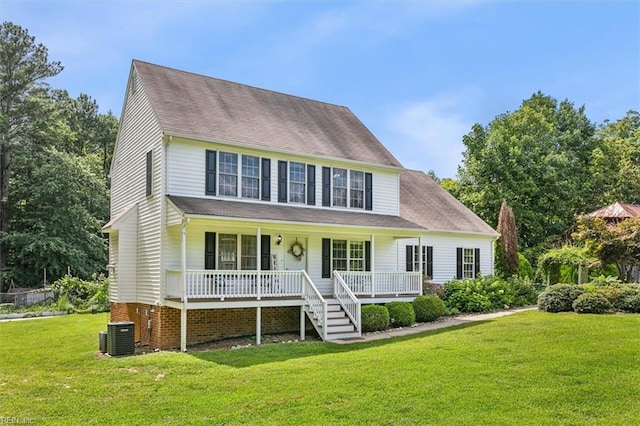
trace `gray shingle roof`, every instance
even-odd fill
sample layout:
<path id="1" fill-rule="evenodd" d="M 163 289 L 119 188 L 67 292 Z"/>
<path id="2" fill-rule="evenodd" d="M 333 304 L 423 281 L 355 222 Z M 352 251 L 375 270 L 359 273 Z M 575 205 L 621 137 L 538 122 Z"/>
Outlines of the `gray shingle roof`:
<path id="1" fill-rule="evenodd" d="M 421 226 L 399 217 L 395 216 L 336 210 L 313 208 L 296 207 L 283 204 L 249 204 L 245 202 L 215 199 L 175 196 L 167 196 L 174 205 L 188 215 L 198 215 L 213 216 L 225 218 L 238 218 L 250 220 L 258 220 L 277 221 L 285 223 L 302 223 L 332 225 L 343 225 L 367 228 L 383 228 L 409 230 L 421 230 Z"/>
<path id="2" fill-rule="evenodd" d="M 497 232 L 454 197 L 442 188 L 427 175 L 420 171 L 406 170 L 400 174 L 400 216 L 409 221 L 419 224 L 428 229 L 435 230 L 466 232 L 478 233 L 497 236 Z"/>
<path id="3" fill-rule="evenodd" d="M 195 74 L 134 60 L 133 65 L 149 98 L 163 131 L 167 134 L 180 135 L 275 150 L 286 151 L 305 155 L 322 156 L 388 166 L 401 167 L 400 163 L 371 133 L 348 108 L 289 95 Z"/>

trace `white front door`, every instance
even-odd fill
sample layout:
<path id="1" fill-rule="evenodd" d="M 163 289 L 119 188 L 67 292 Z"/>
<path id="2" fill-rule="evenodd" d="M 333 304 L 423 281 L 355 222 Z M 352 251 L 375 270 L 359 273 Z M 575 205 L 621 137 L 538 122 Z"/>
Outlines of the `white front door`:
<path id="1" fill-rule="evenodd" d="M 283 251 L 284 267 L 285 270 L 307 270 L 307 264 L 308 252 L 307 254 L 308 241 L 306 237 L 294 236 L 285 236 L 282 245 L 284 246 L 282 250 Z"/>

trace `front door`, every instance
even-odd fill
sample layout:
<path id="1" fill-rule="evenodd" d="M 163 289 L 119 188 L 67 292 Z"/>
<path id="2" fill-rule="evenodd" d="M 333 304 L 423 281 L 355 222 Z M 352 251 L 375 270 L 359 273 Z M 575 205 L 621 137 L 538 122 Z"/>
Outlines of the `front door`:
<path id="1" fill-rule="evenodd" d="M 307 270 L 307 264 L 308 252 L 307 254 L 308 241 L 306 237 L 292 236 L 284 236 L 283 247 L 284 270 Z"/>

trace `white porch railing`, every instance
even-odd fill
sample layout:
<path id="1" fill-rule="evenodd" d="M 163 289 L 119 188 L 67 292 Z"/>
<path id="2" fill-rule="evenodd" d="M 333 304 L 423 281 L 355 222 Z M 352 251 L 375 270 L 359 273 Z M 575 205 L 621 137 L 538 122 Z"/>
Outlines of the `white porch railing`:
<path id="1" fill-rule="evenodd" d="M 375 297 L 379 295 L 420 295 L 422 291 L 422 277 L 420 272 L 366 272 L 336 271 L 342 278 L 349 289 L 357 296 Z"/>
<path id="2" fill-rule="evenodd" d="M 334 271 L 333 278 L 334 287 L 333 292 L 334 296 L 339 302 L 345 312 L 355 326 L 359 336 L 361 335 L 361 303 L 352 291 L 347 285 L 343 279 L 337 271 Z"/>
<path id="3" fill-rule="evenodd" d="M 323 342 L 327 339 L 327 328 L 326 324 L 327 314 L 327 302 L 322 296 L 319 291 L 305 271 L 301 271 L 304 278 L 302 284 L 302 296 L 308 305 L 310 318 L 316 330 L 322 337 Z"/>
<path id="4" fill-rule="evenodd" d="M 187 299 L 198 298 L 218 298 L 222 300 L 226 298 L 255 298 L 260 299 L 264 297 L 300 297 L 303 293 L 302 289 L 303 277 L 303 271 L 266 271 L 186 270 L 185 275 L 186 295 Z M 181 287 L 180 270 L 167 270 L 167 298 L 182 298 L 183 293 Z"/>

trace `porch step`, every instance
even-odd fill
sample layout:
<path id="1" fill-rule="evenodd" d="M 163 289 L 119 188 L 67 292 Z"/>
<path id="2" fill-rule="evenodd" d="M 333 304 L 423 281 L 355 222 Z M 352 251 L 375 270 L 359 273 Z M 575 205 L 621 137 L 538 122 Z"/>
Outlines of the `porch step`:
<path id="1" fill-rule="evenodd" d="M 326 323 L 327 341 L 332 341 L 344 339 L 351 339 L 359 337 L 356 328 L 349 318 L 337 299 L 333 298 L 326 298 L 327 304 L 327 314 Z"/>
<path id="2" fill-rule="evenodd" d="M 360 337 L 357 332 L 347 332 L 343 333 L 332 333 L 327 336 L 327 341 L 331 341 L 349 339 L 355 339 L 360 338 Z"/>
<path id="3" fill-rule="evenodd" d="M 342 317 L 336 318 L 327 318 L 327 323 L 330 331 L 333 327 L 344 325 L 347 325 L 351 323 L 350 319 L 343 313 Z"/>

